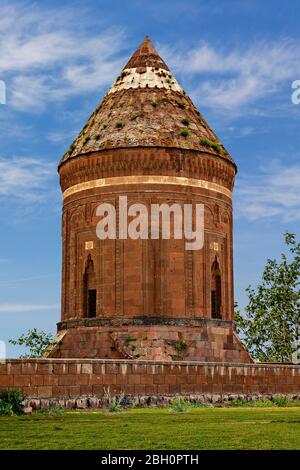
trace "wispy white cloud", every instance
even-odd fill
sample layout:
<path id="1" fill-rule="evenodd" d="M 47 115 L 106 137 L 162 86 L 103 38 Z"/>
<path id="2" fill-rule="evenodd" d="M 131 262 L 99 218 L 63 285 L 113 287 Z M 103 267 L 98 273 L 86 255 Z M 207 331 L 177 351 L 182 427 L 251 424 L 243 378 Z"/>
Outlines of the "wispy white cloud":
<path id="1" fill-rule="evenodd" d="M 16 158 L 16 157 L 9 159 L 0 157 L 0 198 L 16 198 L 22 201 L 26 201 L 31 202 L 38 199 L 39 200 L 44 197 L 44 192 L 49 190 L 49 183 L 56 173 L 54 164 L 32 158 Z"/>
<path id="2" fill-rule="evenodd" d="M 56 310 L 60 308 L 60 304 L 0 304 L 0 313 L 23 313 L 36 311 L 49 310 Z"/>
<path id="3" fill-rule="evenodd" d="M 275 162 L 269 166 L 261 169 L 260 173 L 246 177 L 240 174 L 235 195 L 235 200 L 238 216 L 243 216 L 250 220 L 277 217 L 277 219 L 285 222 L 300 221 L 300 165 L 285 165 Z"/>
<path id="4" fill-rule="evenodd" d="M 71 95 L 95 90 L 104 85 L 109 85 L 113 78 L 118 72 L 122 63 L 122 58 L 118 54 L 123 46 L 124 32 L 116 29 L 108 29 L 99 24 L 97 33 L 90 33 L 91 19 L 89 26 L 85 19 L 84 9 L 63 7 L 48 10 L 45 14 L 45 9 L 32 4 L 17 4 L 5 3 L 1 7 L 0 34 L 0 75 L 4 77 L 7 83 L 8 104 L 20 109 L 32 110 L 42 108 L 49 100 L 56 101 L 62 100 Z M 73 28 L 74 23 L 69 19 L 81 16 L 81 29 Z"/>
<path id="5" fill-rule="evenodd" d="M 218 48 L 205 42 L 184 52 L 181 47 L 178 51 L 168 48 L 162 48 L 174 69 L 184 77 L 199 77 L 200 84 L 193 89 L 193 97 L 206 106 L 223 111 L 238 111 L 259 100 L 272 95 L 281 90 L 284 83 L 295 80 L 300 74 L 300 42 L 289 39 L 280 39 L 275 42 L 265 41 L 259 41 L 249 46 L 241 45 L 235 45 L 229 49 L 222 46 Z M 289 90 L 284 92 L 288 94 Z"/>
<path id="6" fill-rule="evenodd" d="M 97 90 L 103 86 L 109 86 L 127 58 L 122 54 L 126 35 L 125 28 L 107 28 L 103 21 L 95 29 L 90 26 L 95 21 L 85 9 L 76 7 L 42 8 L 36 4 L 4 3 L 1 8 L 2 16 L 0 20 L 0 73 L 7 81 L 8 104 L 20 109 L 33 110 L 43 109 L 47 102 L 59 102 L 69 97 Z M 171 66 L 192 89 L 192 97 L 203 105 L 224 112 L 238 113 L 247 108 L 249 113 L 253 113 L 251 105 L 282 90 L 282 84 L 300 78 L 300 44 L 293 39 L 283 38 L 273 42 L 268 40 L 257 41 L 250 45 L 237 43 L 225 46 L 204 42 L 192 47 L 188 44 L 173 46 L 160 45 L 159 51 Z M 74 19 L 80 18 L 81 29 L 74 28 Z M 197 78 L 199 85 L 194 85 Z"/>

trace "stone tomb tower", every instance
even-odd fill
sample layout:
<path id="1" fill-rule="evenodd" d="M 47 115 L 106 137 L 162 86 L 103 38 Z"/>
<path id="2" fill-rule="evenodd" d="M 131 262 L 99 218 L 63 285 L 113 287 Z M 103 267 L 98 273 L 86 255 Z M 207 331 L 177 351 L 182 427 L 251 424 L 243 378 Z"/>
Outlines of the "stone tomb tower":
<path id="1" fill-rule="evenodd" d="M 178 360 L 252 362 L 235 332 L 233 318 L 232 195 L 236 169 L 235 163 L 156 51 L 147 36 L 141 45 L 133 55 L 60 162 L 59 170 L 63 199 L 62 234 L 63 248 L 62 285 L 62 311 L 58 331 L 59 344 L 49 355 L 64 358 L 124 358 L 173 361 Z M 100 219 L 96 212 L 100 203 L 109 203 L 118 208 L 119 196 L 127 196 L 128 204 L 141 203 L 150 209 L 150 204 L 204 204 L 204 247 L 199 250 L 185 250 L 185 239 L 98 239 L 95 228 Z M 117 209 L 116 224 L 118 229 L 120 215 Z"/>

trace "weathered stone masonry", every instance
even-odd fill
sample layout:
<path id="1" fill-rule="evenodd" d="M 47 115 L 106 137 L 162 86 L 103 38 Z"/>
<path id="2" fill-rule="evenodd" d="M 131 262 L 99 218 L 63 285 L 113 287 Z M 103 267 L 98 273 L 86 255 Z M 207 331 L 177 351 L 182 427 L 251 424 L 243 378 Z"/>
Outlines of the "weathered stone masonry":
<path id="1" fill-rule="evenodd" d="M 65 358 L 144 359 L 169 361 L 181 359 L 201 361 L 253 362 L 234 331 L 233 312 L 232 197 L 236 168 L 234 161 L 174 77 L 147 37 L 134 54 L 61 160 L 59 167 L 60 181 L 63 197 L 62 236 L 62 300 L 61 321 L 58 325 L 60 344 L 50 352 L 50 357 Z M 129 204 L 140 203 L 147 207 L 149 213 L 152 204 L 178 204 L 182 209 L 185 204 L 204 206 L 204 247 L 192 252 L 185 249 L 185 240 L 141 239 L 99 240 L 96 235 L 97 207 L 102 203 L 108 203 L 117 208 L 119 196 L 126 196 Z M 177 351 L 181 344 L 186 346 L 179 356 Z M 119 214 L 117 210 L 117 226 L 119 222 Z"/>
<path id="2" fill-rule="evenodd" d="M 136 397 L 143 403 L 161 403 L 178 394 L 191 396 L 195 399 L 206 401 L 218 401 L 241 397 L 284 395 L 292 397 L 300 397 L 300 366 L 271 364 L 200 363 L 187 361 L 173 362 L 118 360 L 86 359 L 14 359 L 0 365 L 0 389 L 19 388 L 31 401 L 34 406 L 91 406 L 95 407 L 101 406 L 104 389 L 110 387 L 112 394 L 118 394 L 122 392 L 131 397 Z"/>

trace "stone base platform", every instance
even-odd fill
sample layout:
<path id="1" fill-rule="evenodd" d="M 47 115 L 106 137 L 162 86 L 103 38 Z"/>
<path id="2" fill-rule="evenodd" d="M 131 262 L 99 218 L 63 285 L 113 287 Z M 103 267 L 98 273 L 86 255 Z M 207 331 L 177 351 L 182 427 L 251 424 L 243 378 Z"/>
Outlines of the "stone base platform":
<path id="1" fill-rule="evenodd" d="M 235 332 L 234 323 L 230 321 L 205 319 L 155 318 L 143 318 L 109 320 L 100 318 L 76 320 L 60 323 L 58 335 L 59 342 L 56 348 L 49 352 L 48 357 L 65 358 L 79 357 L 84 358 L 129 359 L 164 361 L 176 361 L 181 360 L 211 362 L 221 362 L 252 363 L 252 359 Z"/>

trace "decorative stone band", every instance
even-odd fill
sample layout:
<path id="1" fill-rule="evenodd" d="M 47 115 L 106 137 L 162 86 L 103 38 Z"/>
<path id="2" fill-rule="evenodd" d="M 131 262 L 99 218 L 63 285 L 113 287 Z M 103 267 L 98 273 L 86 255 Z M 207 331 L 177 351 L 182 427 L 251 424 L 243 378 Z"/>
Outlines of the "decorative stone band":
<path id="1" fill-rule="evenodd" d="M 118 77 L 110 89 L 109 88 L 108 94 L 114 93 L 120 90 L 134 88 L 132 89 L 149 87 L 150 88 L 157 88 L 175 91 L 180 92 L 184 91 L 175 78 L 170 72 L 163 69 L 155 69 L 151 67 L 145 67 L 144 69 L 130 68 L 124 69 L 120 76 Z"/>
<path id="2" fill-rule="evenodd" d="M 148 326 L 156 326 L 160 325 L 182 327 L 202 327 L 208 325 L 214 326 L 215 327 L 234 328 L 234 322 L 230 320 L 216 319 L 201 317 L 185 318 L 187 317 L 158 317 L 141 316 L 137 317 L 132 317 L 128 318 L 122 317 L 115 318 L 111 317 L 106 317 L 67 319 L 57 324 L 58 331 L 64 331 L 70 328 L 103 326 L 104 327 L 110 326 L 111 327 L 132 326 L 144 328 Z"/>
<path id="3" fill-rule="evenodd" d="M 158 176 L 152 175 L 150 176 L 132 175 L 127 176 L 113 177 L 97 179 L 77 184 L 70 187 L 63 192 L 63 197 L 64 199 L 78 192 L 98 188 L 119 185 L 123 185 L 162 184 L 170 185 L 187 186 L 211 190 L 221 193 L 232 199 L 232 192 L 228 189 L 219 184 L 193 178 L 169 176 Z"/>

